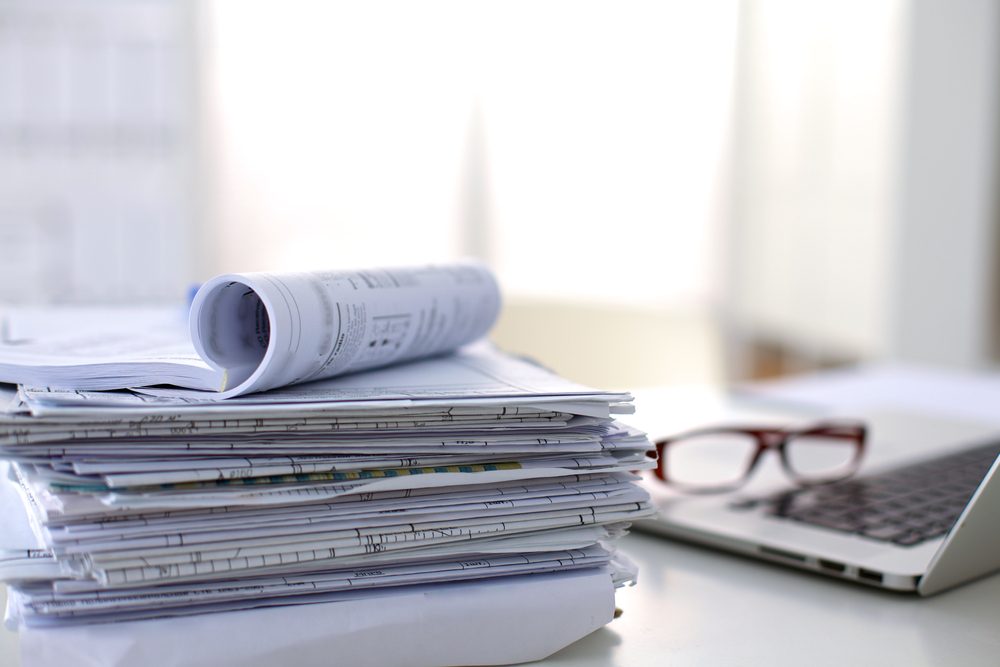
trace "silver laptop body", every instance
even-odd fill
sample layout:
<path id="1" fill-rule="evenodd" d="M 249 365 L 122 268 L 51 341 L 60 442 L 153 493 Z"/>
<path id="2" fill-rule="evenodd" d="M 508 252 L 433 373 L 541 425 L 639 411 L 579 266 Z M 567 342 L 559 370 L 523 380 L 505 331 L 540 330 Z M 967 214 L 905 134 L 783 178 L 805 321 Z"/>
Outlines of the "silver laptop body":
<path id="1" fill-rule="evenodd" d="M 952 528 L 945 534 L 913 546 L 904 546 L 776 517 L 763 506 L 754 507 L 754 502 L 793 487 L 781 472 L 776 460 L 764 462 L 749 484 L 737 492 L 707 496 L 693 496 L 673 493 L 652 477 L 646 481 L 660 512 L 658 517 L 636 523 L 637 529 L 714 547 L 886 589 L 930 595 L 1000 569 L 1000 456 L 996 459 Z M 888 412 L 863 416 L 871 429 L 867 453 L 857 477 L 883 472 L 904 465 L 954 452 L 969 446 L 1000 439 L 1000 428 L 938 419 L 912 414 Z M 721 418 L 724 423 L 745 422 L 749 418 L 762 423 L 782 423 L 782 414 L 741 409 Z M 804 421 L 802 414 L 784 415 L 784 422 Z"/>

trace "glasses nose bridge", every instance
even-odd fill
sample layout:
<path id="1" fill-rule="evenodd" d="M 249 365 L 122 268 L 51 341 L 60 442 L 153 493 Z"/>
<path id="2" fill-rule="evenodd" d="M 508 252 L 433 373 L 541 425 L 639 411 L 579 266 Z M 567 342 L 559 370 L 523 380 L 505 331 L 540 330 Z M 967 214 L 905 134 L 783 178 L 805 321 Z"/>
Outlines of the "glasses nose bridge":
<path id="1" fill-rule="evenodd" d="M 764 431 L 757 434 L 758 436 L 758 440 L 761 444 L 763 449 L 779 449 L 788 436 L 784 431 Z"/>

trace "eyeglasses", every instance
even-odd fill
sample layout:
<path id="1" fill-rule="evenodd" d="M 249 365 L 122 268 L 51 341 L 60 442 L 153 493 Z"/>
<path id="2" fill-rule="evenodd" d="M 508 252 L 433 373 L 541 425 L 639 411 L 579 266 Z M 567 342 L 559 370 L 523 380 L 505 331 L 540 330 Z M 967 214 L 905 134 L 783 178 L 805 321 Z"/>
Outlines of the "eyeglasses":
<path id="1" fill-rule="evenodd" d="M 767 450 L 777 450 L 785 473 L 799 485 L 814 485 L 837 481 L 853 475 L 858 469 L 864 451 L 867 429 L 863 423 L 850 421 L 828 421 L 793 429 L 779 428 L 725 426 L 700 429 L 659 440 L 655 443 L 657 458 L 655 476 L 675 489 L 690 493 L 714 493 L 730 491 L 743 486 Z"/>

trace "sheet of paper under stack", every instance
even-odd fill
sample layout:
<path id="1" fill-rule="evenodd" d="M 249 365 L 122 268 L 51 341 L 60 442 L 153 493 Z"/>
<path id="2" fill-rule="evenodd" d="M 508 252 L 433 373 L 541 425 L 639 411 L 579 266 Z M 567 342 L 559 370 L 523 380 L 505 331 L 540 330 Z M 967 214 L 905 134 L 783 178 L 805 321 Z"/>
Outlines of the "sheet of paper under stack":
<path id="1" fill-rule="evenodd" d="M 444 269 L 482 312 L 449 339 L 449 326 L 471 312 L 471 304 L 398 270 L 369 275 L 357 283 L 380 286 L 359 308 L 343 295 L 343 278 L 332 279 L 320 326 L 307 327 L 306 311 L 287 315 L 299 328 L 291 337 L 275 312 L 297 301 L 261 293 L 278 278 L 228 276 L 205 287 L 238 285 L 233 301 L 212 307 L 231 310 L 235 324 L 220 317 L 208 331 L 197 298 L 192 314 L 193 345 L 202 355 L 154 350 L 144 359 L 134 351 L 145 333 L 133 331 L 128 354 L 82 352 L 68 336 L 54 354 L 51 342 L 0 354 L 1 379 L 23 380 L 23 368 L 50 386 L 0 388 L 0 453 L 6 468 L 0 577 L 10 584 L 8 623 L 22 631 L 22 665 L 105 664 L 267 664 L 294 651 L 296 664 L 327 664 L 334 650 L 344 664 L 422 665 L 496 664 L 539 659 L 611 620 L 614 588 L 635 580 L 635 570 L 612 546 L 634 519 L 652 512 L 634 472 L 649 467 L 646 435 L 616 423 L 613 415 L 631 411 L 631 396 L 586 388 L 480 342 L 446 352 L 481 336 L 496 317 L 495 282 L 478 266 Z M 218 340 L 242 328 L 252 330 L 235 353 Z M 197 378 L 185 388 L 135 387 L 137 377 L 184 387 L 184 375 Z M 198 387 L 210 377 L 221 378 L 219 395 Z M 335 347 L 348 348 L 354 339 L 354 361 L 337 358 Z M 73 372 L 86 368 L 86 389 L 74 387 Z M 319 292 L 316 277 L 300 279 L 312 295 Z M 406 353 L 417 343 L 436 357 Z M 31 354 L 49 355 L 32 365 Z M 427 344 L 445 339 L 444 350 Z"/>

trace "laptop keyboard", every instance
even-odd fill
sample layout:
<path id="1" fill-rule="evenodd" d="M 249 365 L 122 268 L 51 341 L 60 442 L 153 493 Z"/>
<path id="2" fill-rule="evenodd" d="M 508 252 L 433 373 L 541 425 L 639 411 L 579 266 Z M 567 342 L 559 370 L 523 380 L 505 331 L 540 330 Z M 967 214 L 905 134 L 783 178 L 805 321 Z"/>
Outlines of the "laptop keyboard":
<path id="1" fill-rule="evenodd" d="M 876 475 L 855 478 L 822 486 L 808 487 L 778 494 L 765 499 L 734 504 L 734 508 L 747 508 L 763 504 L 769 515 L 904 546 L 912 546 L 947 533 L 960 515 L 1000 451 L 1000 443 L 991 443 L 889 471 Z"/>

